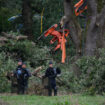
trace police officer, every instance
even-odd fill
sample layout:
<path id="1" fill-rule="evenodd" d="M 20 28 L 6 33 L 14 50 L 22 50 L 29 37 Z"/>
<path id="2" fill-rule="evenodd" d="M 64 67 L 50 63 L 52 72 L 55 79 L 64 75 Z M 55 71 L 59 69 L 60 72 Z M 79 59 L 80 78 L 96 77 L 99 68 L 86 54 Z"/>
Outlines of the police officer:
<path id="1" fill-rule="evenodd" d="M 53 64 L 50 60 L 49 65 L 49 66 L 45 73 L 44 77 L 43 75 L 44 78 L 48 77 L 48 95 L 51 96 L 52 96 L 52 90 L 54 90 L 54 96 L 58 95 L 57 94 L 56 81 L 56 77 L 57 75 L 53 67 Z"/>
<path id="2" fill-rule="evenodd" d="M 22 60 L 19 60 L 18 63 L 18 65 L 16 69 L 13 73 L 15 74 L 13 75 L 17 77 L 17 71 L 22 69 Z"/>
<path id="3" fill-rule="evenodd" d="M 20 94 L 21 92 L 21 80 L 22 68 L 22 60 L 19 60 L 18 63 L 18 65 L 15 71 L 14 72 L 14 77 L 18 78 L 17 79 L 17 93 Z"/>
<path id="4" fill-rule="evenodd" d="M 16 70 L 21 69 L 22 69 L 22 60 L 19 60 L 18 62 L 18 66 Z"/>
<path id="5" fill-rule="evenodd" d="M 22 65 L 22 69 L 21 82 L 21 91 L 23 95 L 26 91 L 28 87 L 28 80 L 31 75 L 30 71 L 26 68 L 26 64 L 24 62 Z"/>

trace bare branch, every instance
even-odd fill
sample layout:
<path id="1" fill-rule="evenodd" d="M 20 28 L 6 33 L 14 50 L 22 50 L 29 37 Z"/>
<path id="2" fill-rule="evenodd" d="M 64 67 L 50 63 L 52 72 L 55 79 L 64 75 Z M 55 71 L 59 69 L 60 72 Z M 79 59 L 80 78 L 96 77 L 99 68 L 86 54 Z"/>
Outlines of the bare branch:
<path id="1" fill-rule="evenodd" d="M 28 36 L 25 36 L 21 35 L 17 36 L 3 32 L 2 31 L 2 35 L 8 39 L 18 40 L 16 41 L 24 40 L 28 39 Z"/>

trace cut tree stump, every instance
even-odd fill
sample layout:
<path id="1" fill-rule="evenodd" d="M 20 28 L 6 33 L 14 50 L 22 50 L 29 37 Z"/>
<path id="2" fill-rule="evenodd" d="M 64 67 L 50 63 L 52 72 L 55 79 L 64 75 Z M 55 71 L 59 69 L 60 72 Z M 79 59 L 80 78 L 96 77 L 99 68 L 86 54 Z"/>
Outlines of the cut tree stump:
<path id="1" fill-rule="evenodd" d="M 17 36 L 16 39 L 18 41 L 24 40 L 28 39 L 28 37 L 26 36 L 19 35 L 21 36 Z"/>
<path id="2" fill-rule="evenodd" d="M 7 43 L 8 41 L 8 39 L 4 37 L 0 37 L 0 43 Z"/>
<path id="3" fill-rule="evenodd" d="M 8 34 L 5 32 L 0 33 L 5 37 L 9 39 L 15 39 L 15 36 L 11 35 L 12 34 Z"/>
<path id="4" fill-rule="evenodd" d="M 4 37 L 0 37 L 0 46 L 1 46 L 5 45 L 8 41 L 8 39 Z"/>
<path id="5" fill-rule="evenodd" d="M 43 93 L 44 96 L 48 96 L 48 78 L 44 78 L 43 80 L 42 78 L 42 81 Z"/>

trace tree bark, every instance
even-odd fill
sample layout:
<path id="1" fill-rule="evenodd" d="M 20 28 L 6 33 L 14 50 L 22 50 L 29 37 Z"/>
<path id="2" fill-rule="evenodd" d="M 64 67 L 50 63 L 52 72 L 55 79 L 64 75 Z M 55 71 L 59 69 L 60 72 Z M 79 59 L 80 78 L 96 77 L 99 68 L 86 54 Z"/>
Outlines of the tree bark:
<path id="1" fill-rule="evenodd" d="M 29 0 L 23 0 L 23 4 L 22 7 L 23 7 L 22 11 L 22 15 L 24 26 L 24 34 L 27 35 L 30 40 L 34 39 L 33 38 L 32 25 L 33 23 L 32 18 L 32 14 L 31 1 Z"/>
<path id="2" fill-rule="evenodd" d="M 98 4 L 97 0 L 87 0 L 88 4 L 87 3 L 88 7 L 88 14 L 87 19 L 88 17 L 87 27 L 85 31 L 86 35 L 86 39 L 84 40 L 86 40 L 85 44 L 84 53 L 85 56 L 93 56 L 95 55 L 95 51 L 99 48 L 101 48 L 105 47 L 105 35 L 104 37 L 105 33 L 105 4 L 103 4 L 104 6 L 100 13 L 98 13 Z M 77 20 L 75 14 L 73 13 L 74 9 L 73 4 L 73 0 L 64 0 L 64 8 L 65 16 L 67 17 L 66 21 L 68 24 L 68 26 L 70 30 L 70 34 L 72 38 L 78 52 L 81 51 L 81 28 L 78 21 Z"/>
<path id="3" fill-rule="evenodd" d="M 103 8 L 100 14 L 98 14 L 97 9 L 97 4 L 95 0 L 88 0 L 88 7 L 90 15 L 90 24 L 88 26 L 86 37 L 85 52 L 85 54 L 83 55 L 88 56 L 93 56 L 95 55 L 95 51 L 99 48 L 105 47 L 103 46 L 104 38 L 104 34 L 105 30 L 104 32 L 105 28 L 104 30 L 105 20 L 105 7 Z"/>
<path id="4" fill-rule="evenodd" d="M 77 50 L 77 53 L 81 53 L 81 28 L 78 22 L 77 23 L 76 15 L 75 17 L 73 10 L 74 12 L 74 8 L 72 4 L 73 1 L 71 0 L 64 0 L 64 8 L 65 16 L 67 17 L 66 22 L 68 23 L 68 27 L 70 30 L 70 34 L 74 43 Z"/>

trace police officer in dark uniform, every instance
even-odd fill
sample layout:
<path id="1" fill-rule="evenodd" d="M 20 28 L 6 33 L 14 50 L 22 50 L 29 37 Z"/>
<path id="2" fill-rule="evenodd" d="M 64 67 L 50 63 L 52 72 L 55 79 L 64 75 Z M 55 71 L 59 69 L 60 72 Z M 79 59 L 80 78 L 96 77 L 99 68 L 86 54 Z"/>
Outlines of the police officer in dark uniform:
<path id="1" fill-rule="evenodd" d="M 26 68 L 26 64 L 24 62 L 22 65 L 22 69 L 21 82 L 21 91 L 23 95 L 26 91 L 28 87 L 28 80 L 31 75 L 30 71 Z"/>
<path id="2" fill-rule="evenodd" d="M 18 63 L 17 69 L 15 70 L 22 69 L 22 60 L 19 60 Z"/>
<path id="3" fill-rule="evenodd" d="M 16 70 L 14 73 L 14 75 L 17 79 L 17 83 L 18 87 L 17 94 L 24 94 L 27 88 L 28 84 L 28 79 L 31 75 L 29 71 L 29 70 L 26 69 L 26 64 L 21 61 L 23 60 L 19 60 L 17 69 Z"/>
<path id="4" fill-rule="evenodd" d="M 21 79 L 22 67 L 22 60 L 19 60 L 18 63 L 18 67 L 17 67 L 15 72 L 14 70 L 14 77 L 18 78 L 17 79 L 17 86 L 18 90 L 17 88 L 17 94 L 20 94 L 21 93 L 20 89 L 21 91 Z"/>
<path id="5" fill-rule="evenodd" d="M 56 77 L 57 75 L 53 67 L 53 64 L 50 60 L 49 65 L 49 67 L 46 71 L 44 77 L 43 75 L 44 78 L 48 77 L 48 95 L 51 96 L 52 96 L 52 90 L 54 90 L 54 96 L 58 95 L 57 94 L 56 80 Z"/>

